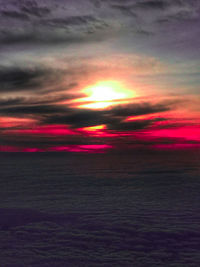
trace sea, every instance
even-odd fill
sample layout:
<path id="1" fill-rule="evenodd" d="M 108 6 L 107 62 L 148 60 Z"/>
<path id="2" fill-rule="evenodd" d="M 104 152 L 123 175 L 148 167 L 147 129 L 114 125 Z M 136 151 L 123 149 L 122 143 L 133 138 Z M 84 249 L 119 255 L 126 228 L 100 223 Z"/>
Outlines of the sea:
<path id="1" fill-rule="evenodd" d="M 106 154 L 89 154 L 58 152 L 16 153 L 6 152 L 0 153 L 0 267 L 27 267 L 104 266 L 123 266 L 146 267 L 167 266 L 196 267 L 200 266 L 200 150 L 167 150 L 165 151 L 148 151 L 110 152 Z"/>

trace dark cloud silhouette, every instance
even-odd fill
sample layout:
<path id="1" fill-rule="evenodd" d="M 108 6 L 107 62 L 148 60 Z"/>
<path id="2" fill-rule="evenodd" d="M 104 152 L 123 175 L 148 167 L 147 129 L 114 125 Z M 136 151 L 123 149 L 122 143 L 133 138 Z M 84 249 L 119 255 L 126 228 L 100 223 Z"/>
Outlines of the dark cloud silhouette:
<path id="1" fill-rule="evenodd" d="M 22 97 L 18 97 L 16 98 L 12 98 L 0 99 L 0 108 L 5 107 L 13 106 L 14 104 L 14 106 L 19 104 L 23 103 L 23 99 Z"/>
<path id="2" fill-rule="evenodd" d="M 134 116 L 150 114 L 161 112 L 169 110 L 169 107 L 166 102 L 166 104 L 156 104 L 154 105 L 150 103 L 144 102 L 146 103 L 135 104 L 131 104 L 124 106 L 119 106 L 115 107 L 110 111 L 112 115 L 117 116 L 123 117 L 126 116 Z"/>
<path id="3" fill-rule="evenodd" d="M 105 111 L 85 110 L 75 110 L 71 109 L 64 113 L 64 112 L 61 113 L 56 115 L 52 114 L 52 116 L 47 117 L 44 122 L 48 124 L 65 124 L 69 125 L 73 128 L 77 128 L 89 126 L 93 126 L 105 123 L 107 120 L 105 117 L 106 112 Z"/>
<path id="4" fill-rule="evenodd" d="M 110 130 L 121 131 L 129 131 L 140 130 L 145 128 L 150 125 L 155 121 L 151 120 L 139 120 L 137 121 L 127 122 L 121 121 L 113 123 L 109 123 L 108 125 L 108 129 Z"/>
<path id="5" fill-rule="evenodd" d="M 43 78 L 48 73 L 41 69 L 25 69 L 27 68 L 22 69 L 15 67 L 17 68 L 1 68 L 0 71 L 0 92 L 7 91 L 21 91 L 30 89 L 31 90 L 36 87 L 40 85 L 41 85 L 41 78 Z"/>
<path id="6" fill-rule="evenodd" d="M 61 84 L 63 76 L 69 73 L 60 69 L 43 67 L 39 66 L 17 66 L 18 65 L 10 67 L 0 67 L 0 93 L 7 92 L 7 93 L 12 92 L 25 91 L 34 92 L 34 90 L 48 90 L 47 86 L 53 86 L 53 85 L 57 87 Z M 66 91 L 68 87 L 72 87 L 77 83 L 71 83 L 65 87 Z M 57 89 L 59 92 L 58 88 Z"/>
<path id="7" fill-rule="evenodd" d="M 1 15 L 7 17 L 8 19 L 10 18 L 22 20 L 27 20 L 29 19 L 28 15 L 21 12 L 15 11 L 3 11 L 2 10 Z"/>
<path id="8" fill-rule="evenodd" d="M 105 23 L 99 24 L 99 22 L 96 26 L 92 25 L 83 29 L 73 31 L 72 27 L 69 31 L 63 32 L 59 31 L 64 27 L 69 27 L 60 20 L 55 21 L 45 21 L 43 25 L 38 24 L 37 29 L 27 29 L 29 30 L 22 29 L 13 31 L 9 30 L 4 30 L 0 31 L 0 40 L 3 45 L 17 45 L 21 44 L 32 45 L 43 45 L 72 44 L 78 44 L 90 42 L 103 41 L 106 37 L 99 31 L 103 28 L 109 27 Z M 49 26 L 44 26 L 46 24 Z"/>
<path id="9" fill-rule="evenodd" d="M 168 1 L 164 0 L 166 1 L 162 0 L 151 0 L 149 1 L 143 1 L 136 3 L 135 7 L 143 8 L 146 9 L 146 8 L 151 9 L 163 9 L 168 7 L 169 6 Z"/>
<path id="10" fill-rule="evenodd" d="M 44 106 L 52 104 L 52 105 L 57 103 L 57 102 L 70 100 L 76 98 L 77 96 L 81 97 L 83 95 L 64 94 L 60 94 L 56 96 L 54 95 L 49 95 L 30 97 L 16 97 L 4 98 L 0 99 L 0 111 L 2 108 L 4 109 L 12 107 L 20 107 L 44 105 Z"/>
<path id="11" fill-rule="evenodd" d="M 129 116 L 136 116 L 157 113 L 159 113 L 170 109 L 170 106 L 166 104 L 161 104 L 153 105 L 149 103 L 134 104 L 126 106 L 120 106 L 116 107 L 106 110 L 93 110 L 70 108 L 66 105 L 61 105 L 51 104 L 52 99 L 50 99 L 48 105 L 48 98 L 46 102 L 42 102 L 44 99 L 38 99 L 38 103 L 31 100 L 26 100 L 22 98 L 16 99 L 4 100 L 3 104 L 0 109 L 0 114 L 12 116 L 27 116 L 36 117 L 39 115 L 40 120 L 42 124 L 60 124 L 67 125 L 72 128 L 78 128 L 98 125 L 102 124 L 106 124 L 109 129 L 118 130 L 134 130 L 141 129 L 154 122 L 150 120 L 127 122 L 123 121 Z M 60 96 L 61 99 L 66 96 Z"/>
<path id="12" fill-rule="evenodd" d="M 85 40 L 82 36 L 70 34 L 64 33 L 66 34 L 61 34 L 56 31 L 48 29 L 44 29 L 42 30 L 38 24 L 39 28 L 35 31 L 31 29 L 27 31 L 23 29 L 18 31 L 4 31 L 4 30 L 0 32 L 0 37 L 1 43 L 5 45 L 18 44 L 27 44 L 31 45 L 35 44 L 40 45 L 44 44 L 48 45 L 49 44 L 68 43 L 70 44 L 82 42 Z"/>
<path id="13" fill-rule="evenodd" d="M 38 105 L 32 106 L 20 105 L 22 106 L 8 107 L 4 108 L 0 108 L 0 114 L 9 115 L 19 115 L 23 116 L 32 115 L 42 115 L 53 114 L 51 115 L 58 113 L 58 114 L 69 111 L 68 110 L 68 109 L 63 106 L 49 105 Z"/>
<path id="14" fill-rule="evenodd" d="M 68 109 L 64 114 L 63 109 L 61 114 L 54 115 L 52 111 L 52 116 L 45 117 L 44 123 L 49 124 L 66 124 L 73 128 L 76 128 L 92 126 L 103 124 L 108 125 L 109 129 L 124 130 L 134 130 L 140 129 L 153 122 L 154 121 L 146 121 L 142 122 L 142 121 L 134 123 L 133 122 L 127 123 L 122 121 L 129 116 L 136 116 L 140 115 L 151 114 L 165 111 L 170 109 L 170 107 L 166 105 L 153 105 L 145 103 L 146 104 L 138 104 L 125 107 L 121 107 L 113 108 L 109 110 L 84 110 L 79 109 L 79 110 Z"/>

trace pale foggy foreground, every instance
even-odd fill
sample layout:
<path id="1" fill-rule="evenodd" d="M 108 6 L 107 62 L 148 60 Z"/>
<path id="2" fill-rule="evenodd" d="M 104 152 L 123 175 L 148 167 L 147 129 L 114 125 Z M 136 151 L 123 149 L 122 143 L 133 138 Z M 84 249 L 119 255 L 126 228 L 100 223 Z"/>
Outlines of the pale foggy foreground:
<path id="1" fill-rule="evenodd" d="M 171 152 L 166 152 L 139 152 L 127 155 L 123 154 L 90 154 L 86 155 L 62 153 L 0 153 L 0 266 L 8 267 L 47 266 L 139 266 L 143 267 L 160 266 L 200 266 L 200 175 L 199 152 Z"/>

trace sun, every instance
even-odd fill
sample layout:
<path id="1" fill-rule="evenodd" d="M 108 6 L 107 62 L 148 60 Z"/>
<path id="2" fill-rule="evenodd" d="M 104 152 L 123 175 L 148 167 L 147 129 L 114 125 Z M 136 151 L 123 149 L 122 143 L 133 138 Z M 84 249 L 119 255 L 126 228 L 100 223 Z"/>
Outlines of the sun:
<path id="1" fill-rule="evenodd" d="M 108 82 L 100 82 L 93 86 L 86 88 L 85 91 L 90 97 L 91 101 L 95 101 L 99 102 L 106 101 L 110 101 L 118 99 L 121 99 L 126 97 L 126 95 L 125 93 L 121 91 L 121 89 L 120 85 L 116 82 L 110 81 L 106 81 Z"/>
<path id="2" fill-rule="evenodd" d="M 87 96 L 78 101 L 82 102 L 79 107 L 83 108 L 100 109 L 108 107 L 117 103 L 121 103 L 128 99 L 129 98 L 133 97 L 133 93 L 129 90 L 124 88 L 124 87 L 120 82 L 114 81 L 102 81 L 95 84 L 94 84 L 83 89 L 83 93 Z"/>

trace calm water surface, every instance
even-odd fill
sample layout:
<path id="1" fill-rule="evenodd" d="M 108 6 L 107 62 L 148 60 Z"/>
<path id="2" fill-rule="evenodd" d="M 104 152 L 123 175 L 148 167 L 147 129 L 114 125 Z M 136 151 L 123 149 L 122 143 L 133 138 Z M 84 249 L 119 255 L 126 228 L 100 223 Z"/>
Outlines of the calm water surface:
<path id="1" fill-rule="evenodd" d="M 0 153 L 0 266 L 134 266 L 200 266 L 200 175 L 199 152 L 188 152 L 182 151 L 174 153 L 168 152 L 142 152 L 128 155 L 94 154 L 86 155 L 62 153 Z"/>

